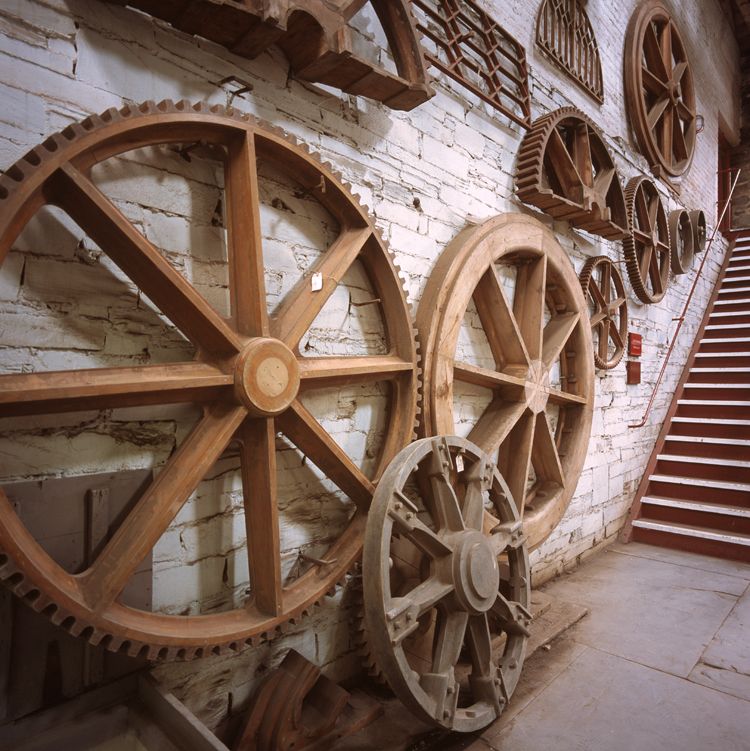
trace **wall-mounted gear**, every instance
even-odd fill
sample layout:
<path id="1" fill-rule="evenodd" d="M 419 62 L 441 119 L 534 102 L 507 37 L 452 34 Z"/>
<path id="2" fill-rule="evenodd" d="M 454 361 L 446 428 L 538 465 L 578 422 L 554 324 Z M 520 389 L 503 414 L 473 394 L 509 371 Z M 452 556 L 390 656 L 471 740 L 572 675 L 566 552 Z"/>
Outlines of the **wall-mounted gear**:
<path id="1" fill-rule="evenodd" d="M 274 43 L 282 49 L 290 62 L 294 76 L 302 80 L 330 85 L 348 93 L 368 97 L 400 110 L 410 110 L 431 98 L 435 94 L 430 85 L 422 52 L 408 0 L 370 0 L 384 30 L 396 68 L 396 74 L 354 53 L 349 22 L 368 0 L 275 0 L 271 3 L 261 0 L 230 1 L 220 0 L 108 0 L 114 3 L 133 7 L 165 21 L 181 31 L 208 39 L 225 47 L 235 54 L 253 59 Z"/>
<path id="2" fill-rule="evenodd" d="M 598 130 L 590 118 L 574 107 L 564 107 L 539 118 L 524 138 L 519 150 L 516 183 L 518 195 L 522 200 L 539 208 L 557 219 L 567 220 L 574 226 L 610 239 L 623 239 L 629 231 L 623 191 L 614 162 Z"/>
<path id="3" fill-rule="evenodd" d="M 646 304 L 659 302 L 665 295 L 669 279 L 671 246 L 667 216 L 659 193 L 653 181 L 643 177 L 633 177 L 625 188 L 625 196 L 632 232 L 622 241 L 629 279 L 637 298 Z"/>
<path id="4" fill-rule="evenodd" d="M 603 369 L 612 369 L 620 362 L 624 353 L 628 326 L 627 304 L 623 280 L 617 267 L 607 256 L 597 256 L 587 260 L 580 274 L 581 285 L 589 306 L 591 327 L 597 340 L 594 346 L 594 359 L 597 367 Z"/>
<path id="5" fill-rule="evenodd" d="M 0 177 L 0 259 L 4 259 L 23 227 L 47 203 L 62 209 L 196 347 L 196 360 L 153 365 L 0 375 L 0 416 L 52 414 L 82 410 L 176 403 L 198 405 L 203 413 L 88 567 L 75 575 L 61 568 L 39 546 L 2 490 L 0 496 L 0 579 L 39 612 L 95 644 L 151 658 L 190 658 L 229 648 L 238 649 L 304 612 L 340 581 L 361 551 L 366 515 L 378 477 L 393 456 L 412 439 L 418 398 L 417 352 L 411 317 L 396 265 L 366 211 L 332 170 L 279 130 L 223 107 L 167 101 L 111 110 L 65 129 L 35 148 Z M 223 317 L 96 185 L 89 174 L 98 163 L 133 149 L 196 141 L 222 155 L 230 316 Z M 246 524 L 251 598 L 235 609 L 208 615 L 168 615 L 126 607 L 117 600 L 139 563 L 147 555 L 230 442 L 239 453 Z M 353 513 L 340 536 L 298 579 L 282 584 L 275 451 L 278 430 L 353 502 Z M 339 234 L 269 314 L 266 297 L 257 164 L 269 165 L 292 179 L 336 220 Z M 360 261 L 376 296 L 390 352 L 382 356 L 302 357 L 299 342 L 354 263 Z M 356 465 L 301 402 L 303 393 L 335 385 L 386 382 L 390 401 L 382 449 L 368 475 Z M 310 280 L 319 274 L 318 288 Z"/>
<path id="6" fill-rule="evenodd" d="M 670 212 L 669 219 L 670 255 L 672 272 L 677 276 L 686 273 L 692 268 L 695 251 L 695 234 L 689 212 L 683 209 Z"/>
<path id="7" fill-rule="evenodd" d="M 624 79 L 628 114 L 639 145 L 655 175 L 660 178 L 670 179 L 684 174 L 690 166 L 695 149 L 696 133 L 696 101 L 693 74 L 686 48 L 672 14 L 660 0 L 645 0 L 636 8 L 627 30 L 624 54 Z"/>

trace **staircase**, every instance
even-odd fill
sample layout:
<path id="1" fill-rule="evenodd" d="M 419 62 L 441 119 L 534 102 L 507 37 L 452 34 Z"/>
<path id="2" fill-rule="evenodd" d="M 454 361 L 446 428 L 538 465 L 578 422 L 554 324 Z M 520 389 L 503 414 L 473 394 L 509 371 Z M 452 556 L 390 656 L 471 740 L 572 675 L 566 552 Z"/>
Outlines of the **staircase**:
<path id="1" fill-rule="evenodd" d="M 624 533 L 624 539 L 750 562 L 750 229 L 735 233 L 735 246 L 724 265 L 662 430 L 635 497 L 630 522 Z"/>

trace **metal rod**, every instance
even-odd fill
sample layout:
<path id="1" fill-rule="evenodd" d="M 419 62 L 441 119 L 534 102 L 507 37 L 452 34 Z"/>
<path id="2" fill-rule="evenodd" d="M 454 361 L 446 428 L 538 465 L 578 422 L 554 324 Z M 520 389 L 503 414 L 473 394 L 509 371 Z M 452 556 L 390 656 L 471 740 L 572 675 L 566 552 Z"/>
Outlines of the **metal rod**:
<path id="1" fill-rule="evenodd" d="M 644 426 L 649 416 L 676 342 L 698 282 L 700 278 L 714 240 L 719 228 L 730 205 L 732 197 L 740 175 L 741 170 L 737 170 L 735 178 L 720 216 L 714 228 L 695 278 L 678 321 L 678 324 L 671 341 L 643 417 L 640 422 L 633 424 L 628 424 L 628 428 L 638 428 Z"/>

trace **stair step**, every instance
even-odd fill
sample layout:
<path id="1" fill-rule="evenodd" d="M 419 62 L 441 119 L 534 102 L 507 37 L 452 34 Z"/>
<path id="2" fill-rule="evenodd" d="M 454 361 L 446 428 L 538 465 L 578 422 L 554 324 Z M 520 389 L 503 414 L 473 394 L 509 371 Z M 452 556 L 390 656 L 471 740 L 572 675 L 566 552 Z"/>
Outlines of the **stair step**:
<path id="1" fill-rule="evenodd" d="M 721 338 L 717 337 L 715 338 L 704 338 L 700 340 L 701 344 L 707 343 L 712 344 L 733 344 L 750 343 L 750 337 L 731 337 Z"/>
<path id="2" fill-rule="evenodd" d="M 741 298 L 734 300 L 721 300 L 717 299 L 714 304 L 714 307 L 718 306 L 735 305 L 739 304 L 746 305 L 750 305 L 750 298 Z"/>
<path id="3" fill-rule="evenodd" d="M 695 527 L 683 524 L 660 522 L 639 519 L 633 521 L 633 526 L 643 529 L 669 533 L 679 535 L 717 541 L 732 544 L 746 546 L 750 546 L 750 535 L 739 534 L 735 533 L 731 534 L 704 527 Z"/>
<path id="4" fill-rule="evenodd" d="M 720 289 L 718 293 L 719 296 L 733 294 L 746 293 L 750 292 L 750 286 L 744 286 L 731 289 Z"/>
<path id="5" fill-rule="evenodd" d="M 724 287 L 728 282 L 738 283 L 743 282 L 741 283 L 750 282 L 750 276 L 743 276 L 733 277 L 725 276 L 720 289 Z"/>
<path id="6" fill-rule="evenodd" d="M 716 461 L 711 458 L 668 454 L 658 454 L 657 461 L 677 462 L 699 464 L 716 465 Z M 750 461 L 736 460 L 723 460 L 720 467 L 725 467 L 729 466 L 734 467 L 750 468 Z M 750 484 L 748 488 L 750 491 Z"/>
<path id="7" fill-rule="evenodd" d="M 733 367 L 721 368 L 699 367 L 695 367 L 690 370 L 690 374 L 697 373 L 709 374 L 714 373 L 718 374 L 725 373 L 734 373 L 741 374 L 745 373 L 750 374 L 750 367 Z"/>
<path id="8" fill-rule="evenodd" d="M 683 388 L 690 389 L 719 390 L 723 391 L 728 390 L 746 389 L 748 388 L 747 384 L 737 383 L 700 383 L 686 382 Z M 744 372 L 744 369 L 738 369 L 741 370 Z"/>
<path id="9" fill-rule="evenodd" d="M 705 424 L 731 426 L 750 426 L 750 419 L 735 419 L 692 417 L 673 417 L 671 422 Z"/>
<path id="10" fill-rule="evenodd" d="M 658 474 L 649 476 L 649 481 L 670 484 L 696 486 L 736 492 L 750 493 L 750 484 L 746 483 L 741 483 L 719 480 L 713 480 L 701 479 L 693 477 L 686 477 Z"/>
<path id="11" fill-rule="evenodd" d="M 705 331 L 720 331 L 729 330 L 749 328 L 750 324 L 736 323 L 727 323 L 723 324 L 710 324 L 705 327 Z"/>
<path id="12" fill-rule="evenodd" d="M 678 435 L 669 434 L 664 438 L 667 441 L 683 442 L 701 444 L 711 444 L 737 446 L 750 448 L 750 440 L 742 439 L 735 439 L 722 437 L 702 436 Z"/>
<path id="13" fill-rule="evenodd" d="M 750 508 L 722 504 L 704 503 L 699 502 L 655 496 L 644 496 L 642 499 L 642 504 L 649 505 L 653 505 L 690 511 L 741 517 L 750 518 Z"/>
<path id="14" fill-rule="evenodd" d="M 746 264 L 747 260 L 750 260 L 750 257 L 746 258 L 737 259 L 739 260 L 736 263 L 730 262 L 727 268 L 727 273 L 731 272 L 750 272 L 750 265 L 739 265 L 742 264 Z"/>
<path id="15" fill-rule="evenodd" d="M 750 351 L 744 350 L 737 350 L 729 352 L 700 352 L 696 353 L 696 358 L 715 358 L 750 357 Z"/>

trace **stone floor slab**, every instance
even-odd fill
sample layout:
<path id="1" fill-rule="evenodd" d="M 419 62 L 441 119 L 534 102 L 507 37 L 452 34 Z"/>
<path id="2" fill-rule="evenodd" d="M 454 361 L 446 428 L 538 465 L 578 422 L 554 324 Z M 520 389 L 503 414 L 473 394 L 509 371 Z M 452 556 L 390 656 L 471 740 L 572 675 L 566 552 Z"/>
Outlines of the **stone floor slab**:
<path id="1" fill-rule="evenodd" d="M 708 748 L 726 751 L 747 751 L 750 734 L 750 704 L 741 700 L 610 654 L 588 648 L 509 723 L 502 727 L 494 725 L 481 736 L 496 751 L 545 751 L 632 751 L 636 749 L 651 751 L 703 751 Z M 472 751 L 487 751 L 477 744 Z"/>
<path id="2" fill-rule="evenodd" d="M 701 661 L 707 665 L 739 673 L 750 677 L 750 585 L 745 593 L 739 600 L 724 622 L 703 654 Z"/>
<path id="3" fill-rule="evenodd" d="M 690 681 L 715 689 L 750 702 L 750 676 L 725 669 L 717 668 L 700 663 L 693 669 L 688 677 Z M 750 705 L 747 709 L 750 713 Z"/>
<path id="4" fill-rule="evenodd" d="M 545 591 L 552 596 L 589 607 L 591 613 L 576 627 L 575 638 L 583 644 L 686 678 L 698 661 L 747 585 L 747 580 L 741 577 L 703 570 L 664 561 L 607 550 L 570 575 L 562 577 L 546 585 Z"/>

